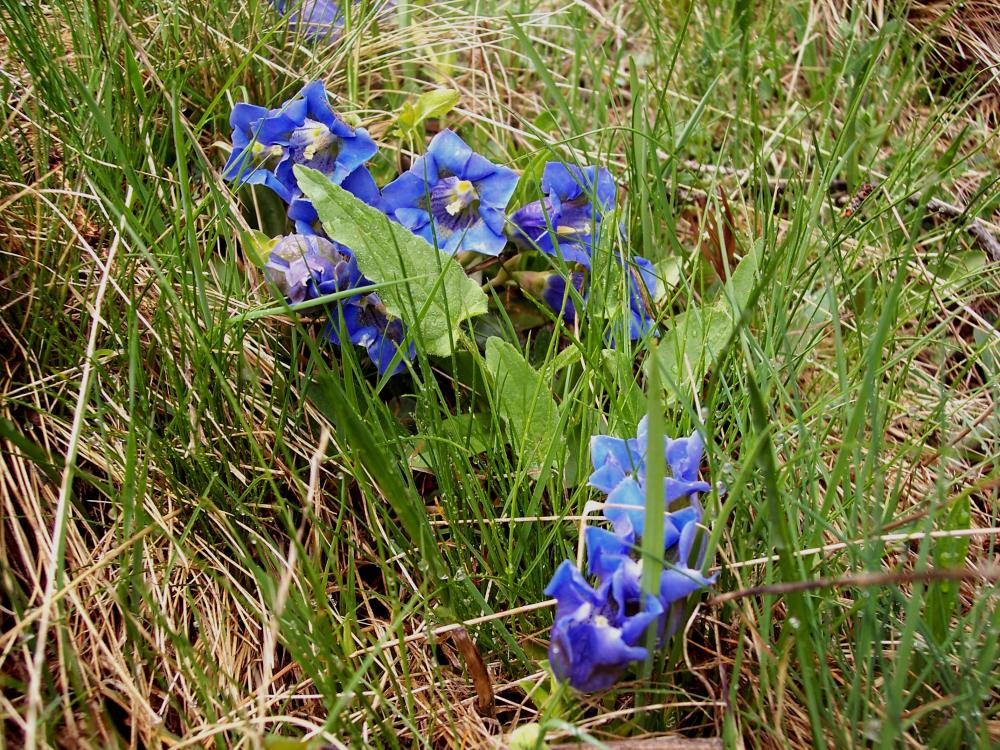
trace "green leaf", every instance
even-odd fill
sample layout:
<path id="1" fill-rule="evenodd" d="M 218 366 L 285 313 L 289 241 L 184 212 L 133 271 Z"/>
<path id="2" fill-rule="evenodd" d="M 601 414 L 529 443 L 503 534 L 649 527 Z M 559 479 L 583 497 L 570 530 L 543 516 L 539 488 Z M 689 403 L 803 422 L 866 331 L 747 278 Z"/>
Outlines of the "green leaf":
<path id="1" fill-rule="evenodd" d="M 560 435 L 558 408 L 552 397 L 550 389 L 541 376 L 525 359 L 515 347 L 499 338 L 493 337 L 486 342 L 486 365 L 495 386 L 496 408 L 507 428 L 511 443 L 528 466 L 535 468 L 541 467 L 552 441 Z"/>
<path id="2" fill-rule="evenodd" d="M 520 726 L 509 735 L 507 745 L 511 750 L 548 750 L 549 746 L 545 741 L 545 730 L 541 725 L 532 722 Z"/>
<path id="3" fill-rule="evenodd" d="M 437 89 L 424 93 L 418 98 L 414 108 L 421 121 L 432 118 L 440 117 L 451 111 L 461 100 L 460 92 L 450 89 Z"/>
<path id="4" fill-rule="evenodd" d="M 397 117 L 397 124 L 402 132 L 416 132 L 427 119 L 442 117 L 453 109 L 460 102 L 461 94 L 455 90 L 442 88 L 426 92 L 418 97 L 414 103 L 407 102 L 403 104 Z"/>
<path id="5" fill-rule="evenodd" d="M 461 321 L 487 312 L 487 298 L 479 286 L 467 276 L 459 263 L 452 257 L 436 249 L 422 239 L 330 181 L 319 172 L 297 165 L 295 171 L 299 186 L 313 203 L 329 238 L 351 248 L 364 275 L 374 283 L 399 282 L 379 293 L 390 314 L 401 318 L 410 328 L 416 341 L 431 355 L 448 356 L 454 351 Z"/>
<path id="6" fill-rule="evenodd" d="M 677 286 L 680 282 L 682 271 L 680 259 L 676 256 L 670 256 L 654 264 L 655 271 L 658 281 L 654 301 L 658 304 L 663 303 L 669 295 L 669 292 Z"/>
<path id="7" fill-rule="evenodd" d="M 576 346 L 569 346 L 559 352 L 552 358 L 546 362 L 545 370 L 548 375 L 554 376 L 563 369 L 582 360 L 582 353 L 580 348 Z"/>
<path id="8" fill-rule="evenodd" d="M 758 276 L 760 256 L 764 249 L 764 240 L 760 239 L 739 263 L 724 287 L 730 298 L 731 302 L 741 309 L 748 303 Z"/>
<path id="9" fill-rule="evenodd" d="M 674 323 L 662 338 L 656 360 L 659 364 L 668 403 L 686 393 L 692 382 L 697 386 L 723 354 L 758 280 L 759 260 L 764 244 L 758 243 L 741 261 L 725 284 L 719 297 L 713 304 L 702 308 L 692 306 L 685 312 L 674 319 Z"/>
<path id="10" fill-rule="evenodd" d="M 532 124 L 539 130 L 547 133 L 556 130 L 558 125 L 556 118 L 549 109 L 542 112 L 534 119 Z"/>
<path id="11" fill-rule="evenodd" d="M 666 332 L 660 344 L 657 359 L 663 379 L 663 385 L 669 395 L 668 401 L 686 392 L 692 381 L 697 385 L 722 353 L 736 324 L 728 311 L 712 306 L 705 309 L 693 307 L 676 318 L 673 327 Z"/>
<path id="12" fill-rule="evenodd" d="M 467 413 L 448 417 L 437 424 L 432 437 L 449 441 L 453 444 L 447 448 L 452 451 L 460 450 L 462 454 L 469 456 L 487 452 L 490 447 L 490 427 L 491 423 L 486 415 L 478 413 Z M 433 471 L 433 467 L 425 454 L 435 445 L 423 435 L 419 435 L 409 441 L 413 448 L 409 457 L 409 464 L 412 469 L 423 471 Z"/>

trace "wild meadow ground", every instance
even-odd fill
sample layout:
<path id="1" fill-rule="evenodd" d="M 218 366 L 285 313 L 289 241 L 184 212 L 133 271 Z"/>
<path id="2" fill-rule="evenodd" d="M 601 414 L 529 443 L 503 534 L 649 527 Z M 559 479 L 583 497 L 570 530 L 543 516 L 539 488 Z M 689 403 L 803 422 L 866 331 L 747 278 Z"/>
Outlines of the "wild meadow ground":
<path id="1" fill-rule="evenodd" d="M 794 0 L 786 3 L 461 0 L 402 2 L 380 21 L 366 2 L 354 9 L 339 40 L 321 45 L 297 35 L 264 0 L 3 1 L 0 55 L 0 341 L 0 747 L 478 747 L 502 747 L 515 728 L 537 722 L 548 744 L 711 739 L 730 747 L 995 747 L 1000 745 L 1000 608 L 998 604 L 1000 445 L 999 273 L 982 234 L 1000 238 L 1000 141 L 996 138 L 995 70 L 955 62 L 952 52 L 973 49 L 971 22 L 946 3 L 864 3 Z M 594 316 L 569 326 L 508 285 L 491 288 L 489 313 L 467 324 L 453 357 L 418 356 L 402 375 L 379 377 L 361 348 L 324 344 L 311 318 L 276 309 L 273 290 L 245 253 L 246 230 L 288 232 L 274 196 L 222 181 L 234 102 L 276 107 L 313 79 L 324 80 L 339 113 L 368 129 L 381 150 L 370 166 L 380 186 L 412 161 L 435 132 L 450 127 L 490 160 L 530 175 L 551 158 L 608 166 L 618 185 L 615 249 L 653 261 L 661 292 L 647 302 L 661 334 L 609 347 L 605 334 L 628 314 L 620 292 L 594 286 Z M 587 484 L 591 435 L 631 436 L 650 407 L 663 413 L 668 435 L 705 434 L 703 478 L 726 489 L 703 496 L 714 586 L 690 598 L 681 630 L 653 660 L 605 692 L 583 695 L 555 682 L 544 661 L 553 614 L 543 591 L 560 561 L 577 558 L 581 514 L 598 495 Z M 505 340 L 531 364 L 555 429 L 518 429 L 528 388 L 504 388 L 482 354 L 489 335 Z M 399 133 L 401 108 L 437 88 L 460 92 L 452 111 Z M 928 208 L 933 198 L 969 209 L 953 217 Z M 875 187 L 860 206 L 848 204 L 866 182 Z M 743 258 L 748 274 L 724 284 Z"/>

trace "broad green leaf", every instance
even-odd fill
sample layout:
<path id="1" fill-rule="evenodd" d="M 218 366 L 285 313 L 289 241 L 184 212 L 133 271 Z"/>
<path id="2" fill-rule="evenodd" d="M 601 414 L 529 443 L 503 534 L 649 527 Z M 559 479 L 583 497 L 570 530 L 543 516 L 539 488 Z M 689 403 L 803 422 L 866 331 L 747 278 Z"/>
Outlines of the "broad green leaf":
<path id="1" fill-rule="evenodd" d="M 553 376 L 567 367 L 582 360 L 582 353 L 579 347 L 575 346 L 570 346 L 557 353 L 552 359 L 548 360 L 545 366 L 545 371 L 548 375 Z"/>
<path id="2" fill-rule="evenodd" d="M 408 442 L 413 446 L 409 457 L 409 464 L 412 469 L 423 471 L 434 470 L 425 454 L 434 447 L 433 438 L 449 441 L 452 445 L 444 446 L 446 450 L 454 451 L 459 450 L 465 455 L 469 456 L 487 452 L 490 446 L 490 422 L 487 415 L 478 413 L 467 413 L 448 417 L 436 425 L 432 439 L 419 435 Z"/>
<path id="3" fill-rule="evenodd" d="M 674 324 L 664 333 L 656 360 L 660 365 L 663 385 L 668 395 L 668 402 L 687 392 L 692 383 L 698 385 L 723 353 L 740 317 L 752 294 L 758 276 L 759 258 L 763 245 L 758 243 L 738 265 L 713 304 L 702 308 L 692 307 L 674 319 Z"/>
<path id="4" fill-rule="evenodd" d="M 461 95 L 458 91 L 450 89 L 436 89 L 425 93 L 418 97 L 414 108 L 421 122 L 427 119 L 440 117 L 451 111 L 461 100 Z"/>
<path id="5" fill-rule="evenodd" d="M 658 304 L 663 302 L 669 296 L 669 292 L 677 286 L 680 282 L 682 271 L 680 259 L 676 256 L 670 256 L 655 264 L 654 266 L 658 282 L 656 286 L 654 302 Z"/>
<path id="6" fill-rule="evenodd" d="M 528 723 L 520 726 L 508 736 L 507 746 L 512 750 L 548 750 L 549 746 L 545 741 L 545 731 L 543 727 L 536 723 Z"/>
<path id="7" fill-rule="evenodd" d="M 530 365 L 515 347 L 499 338 L 493 337 L 486 342 L 486 365 L 495 386 L 496 409 L 507 427 L 511 443 L 518 451 L 526 465 L 535 468 L 540 467 L 552 443 L 559 435 L 559 415 L 557 406 L 552 397 L 550 388 L 539 373 Z"/>
<path id="8" fill-rule="evenodd" d="M 764 248 L 764 241 L 760 239 L 739 263 L 732 273 L 725 286 L 725 291 L 731 302 L 741 309 L 748 303 L 757 279 L 760 262 L 760 256 Z"/>
<path id="9" fill-rule="evenodd" d="M 448 113 L 459 103 L 461 96 L 460 92 L 450 89 L 435 89 L 419 96 L 414 103 L 407 102 L 403 104 L 397 117 L 397 124 L 402 132 L 415 132 L 428 119 L 440 117 Z"/>
<path id="10" fill-rule="evenodd" d="M 545 132 L 550 132 L 556 130 L 558 126 L 557 120 L 550 110 L 545 110 L 536 117 L 532 123 L 538 130 Z"/>
<path id="11" fill-rule="evenodd" d="M 675 318 L 675 323 L 664 335 L 660 344 L 657 359 L 660 365 L 663 385 L 668 393 L 668 401 L 687 392 L 692 382 L 697 386 L 722 352 L 733 330 L 735 323 L 729 312 L 713 305 L 705 309 L 693 307 Z"/>
<path id="12" fill-rule="evenodd" d="M 401 282 L 380 291 L 380 296 L 390 313 L 402 319 L 413 331 L 415 339 L 430 355 L 445 356 L 452 354 L 462 320 L 487 312 L 487 298 L 479 286 L 467 276 L 459 263 L 452 257 L 439 251 L 422 239 L 330 181 L 318 171 L 296 165 L 295 172 L 300 187 L 315 206 L 325 231 L 330 238 L 352 249 L 364 275 L 374 283 Z"/>

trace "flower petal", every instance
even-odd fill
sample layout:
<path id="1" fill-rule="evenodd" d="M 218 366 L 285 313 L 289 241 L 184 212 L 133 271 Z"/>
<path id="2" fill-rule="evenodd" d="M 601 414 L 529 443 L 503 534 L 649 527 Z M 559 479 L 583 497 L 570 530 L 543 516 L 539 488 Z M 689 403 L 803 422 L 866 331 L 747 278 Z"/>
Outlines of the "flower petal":
<path id="1" fill-rule="evenodd" d="M 466 176 L 466 166 L 474 153 L 470 147 L 453 131 L 447 129 L 439 132 L 432 140 L 428 147 L 428 153 L 433 159 L 439 170 L 446 171 L 450 174 L 465 179 L 472 179 Z M 478 179 L 486 174 L 477 174 Z"/>
<path id="2" fill-rule="evenodd" d="M 543 592 L 547 595 L 557 599 L 556 618 L 567 616 L 579 610 L 581 606 L 587 604 L 594 606 L 599 604 L 600 600 L 596 591 L 588 584 L 574 564 L 568 560 L 564 560 L 556 570 L 550 582 Z"/>
<path id="3" fill-rule="evenodd" d="M 465 179 L 474 180 L 476 189 L 481 201 L 496 209 L 501 210 L 506 208 L 516 188 L 519 179 L 517 173 L 508 168 L 491 164 L 482 157 L 475 155 L 476 159 L 482 159 L 490 170 L 485 177 L 479 178 L 467 175 Z"/>
<path id="4" fill-rule="evenodd" d="M 643 535 L 645 508 L 645 490 L 633 477 L 627 477 L 609 494 L 604 509 L 604 516 L 616 526 L 626 517 L 638 536 Z"/>

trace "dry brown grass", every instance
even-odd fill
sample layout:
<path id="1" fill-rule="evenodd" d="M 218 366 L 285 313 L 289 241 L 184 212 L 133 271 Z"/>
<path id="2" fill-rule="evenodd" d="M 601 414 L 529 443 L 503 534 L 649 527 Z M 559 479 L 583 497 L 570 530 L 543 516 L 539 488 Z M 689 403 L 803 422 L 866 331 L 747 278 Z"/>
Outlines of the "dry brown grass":
<path id="1" fill-rule="evenodd" d="M 940 63 L 946 74 L 939 82 L 948 85 L 948 72 L 959 80 L 972 73 L 973 91 L 980 91 L 974 102 L 995 124 L 1000 122 L 1000 5 L 993 0 L 910 0 L 906 4 L 907 19 L 915 32 L 926 39 L 932 51 L 932 59 Z M 827 15 L 827 33 L 837 34 L 837 25 L 849 19 L 860 4 L 841 0 L 820 0 L 819 4 Z M 897 4 L 891 0 L 864 0 L 864 21 L 875 29 L 884 24 Z"/>

